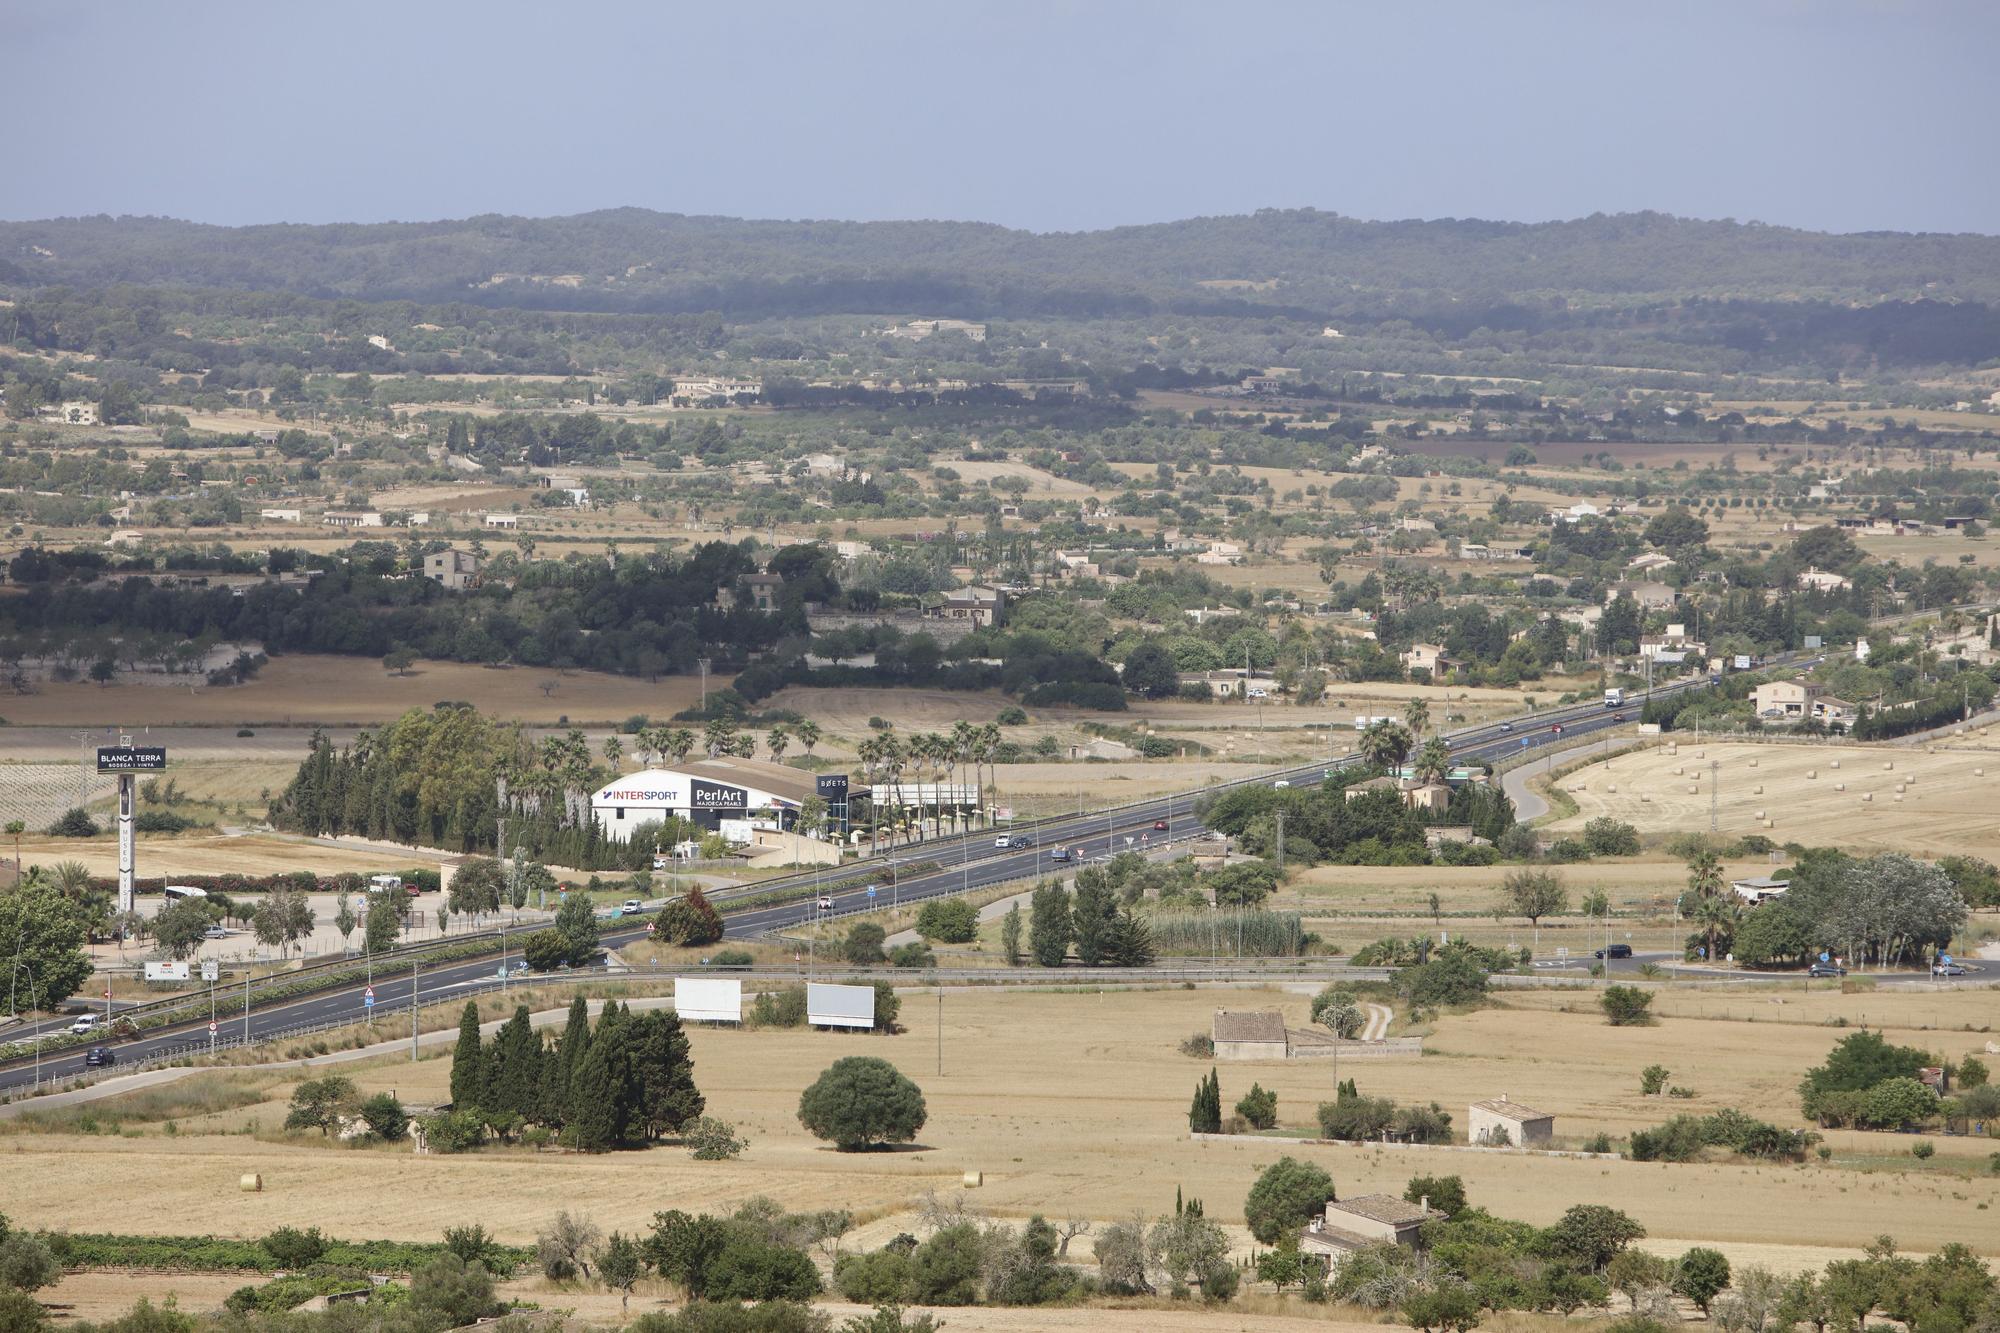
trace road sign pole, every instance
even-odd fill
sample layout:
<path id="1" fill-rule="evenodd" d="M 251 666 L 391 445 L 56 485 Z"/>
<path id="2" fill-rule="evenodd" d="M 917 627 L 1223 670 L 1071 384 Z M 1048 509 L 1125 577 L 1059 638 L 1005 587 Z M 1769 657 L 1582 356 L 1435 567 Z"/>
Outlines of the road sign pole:
<path id="1" fill-rule="evenodd" d="M 412 962 L 412 983 L 411 1006 L 412 1025 L 411 1042 L 411 1058 L 414 1063 L 418 1060 L 419 1012 L 419 993 L 418 989 L 419 973 L 419 962 L 413 957 Z"/>

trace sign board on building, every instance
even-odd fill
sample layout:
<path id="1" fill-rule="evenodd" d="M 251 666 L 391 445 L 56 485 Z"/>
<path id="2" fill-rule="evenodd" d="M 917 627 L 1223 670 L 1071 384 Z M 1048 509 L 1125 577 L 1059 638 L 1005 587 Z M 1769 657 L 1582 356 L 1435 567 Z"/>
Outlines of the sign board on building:
<path id="1" fill-rule="evenodd" d="M 96 751 L 98 772 L 162 771 L 167 767 L 165 747 L 99 746 Z"/>
<path id="2" fill-rule="evenodd" d="M 1747 655 L 1736 655 L 1733 660 L 1733 669 L 1740 671 L 1751 669 L 1751 658 Z"/>
<path id="3" fill-rule="evenodd" d="M 848 802 L 849 776 L 845 774 L 824 774 L 816 777 L 816 794 L 831 806 L 836 806 Z"/>
<path id="4" fill-rule="evenodd" d="M 176 962 L 147 962 L 144 966 L 144 977 L 147 982 L 184 982 L 190 980 L 190 964 L 184 960 Z"/>
<path id="5" fill-rule="evenodd" d="M 809 983 L 807 989 L 808 1023 L 814 1026 L 870 1029 L 874 1028 L 874 1008 L 875 994 L 872 986 L 858 986 L 821 983 Z"/>
<path id="6" fill-rule="evenodd" d="M 674 998 L 676 1014 L 684 1021 L 723 1022 L 736 1023 L 742 1020 L 742 982 L 737 979 L 675 977 Z"/>
<path id="7" fill-rule="evenodd" d="M 698 811 L 728 811 L 740 813 L 748 809 L 748 794 L 743 788 L 695 779 L 690 782 L 690 809 Z"/>

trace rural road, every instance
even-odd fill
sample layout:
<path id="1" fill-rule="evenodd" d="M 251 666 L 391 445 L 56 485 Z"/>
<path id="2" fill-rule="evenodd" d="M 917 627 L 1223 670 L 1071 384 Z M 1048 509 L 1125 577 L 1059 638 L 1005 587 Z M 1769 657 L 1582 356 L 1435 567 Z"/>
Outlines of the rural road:
<path id="1" fill-rule="evenodd" d="M 1546 816 L 1551 810 L 1550 802 L 1529 787 L 1530 778 L 1547 771 L 1549 766 L 1538 760 L 1507 771 L 1501 775 L 1502 791 L 1513 803 L 1517 822 L 1526 824 Z M 1635 735 L 1615 738 L 1606 745 L 1585 741 L 1548 752 L 1547 757 L 1557 763 L 1565 762 L 1572 757 L 1579 757 L 1594 744 L 1599 752 L 1618 753 L 1642 744 L 1651 738 Z"/>
<path id="2" fill-rule="evenodd" d="M 1360 1038 L 1363 1041 L 1380 1041 L 1386 1039 L 1393 1012 L 1388 1006 L 1370 1002 L 1365 1005 L 1368 1017 Z"/>

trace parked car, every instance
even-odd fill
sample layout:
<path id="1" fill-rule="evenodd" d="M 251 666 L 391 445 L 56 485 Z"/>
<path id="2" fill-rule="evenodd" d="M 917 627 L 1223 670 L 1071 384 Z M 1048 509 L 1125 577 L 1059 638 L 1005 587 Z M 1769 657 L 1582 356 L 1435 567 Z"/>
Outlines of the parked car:
<path id="1" fill-rule="evenodd" d="M 1619 943 L 1595 951 L 1594 956 L 1599 960 L 1612 959 L 1630 959 L 1633 955 L 1632 945 Z"/>
<path id="2" fill-rule="evenodd" d="M 1934 977 L 1961 977 L 1967 974 L 1966 968 L 1956 963 L 1942 963 L 1932 965 L 1931 972 Z"/>
<path id="3" fill-rule="evenodd" d="M 74 1034 L 86 1034 L 95 1030 L 97 1023 L 97 1017 L 92 1014 L 83 1014 L 78 1016 L 72 1024 L 69 1030 Z"/>
<path id="4" fill-rule="evenodd" d="M 1153 822 L 1153 831 L 1165 832 L 1169 831 L 1169 822 L 1164 819 L 1159 819 Z"/>
<path id="5" fill-rule="evenodd" d="M 115 1054 L 109 1047 L 97 1046 L 89 1049 L 85 1055 L 85 1067 L 104 1067 L 114 1065 L 116 1061 Z"/>
<path id="6" fill-rule="evenodd" d="M 204 938 L 210 940 L 219 940 L 227 938 L 229 934 L 228 930 L 218 924 L 208 927 L 203 933 Z"/>
<path id="7" fill-rule="evenodd" d="M 624 901 L 621 910 L 621 915 L 628 916 L 642 915 L 644 911 L 642 899 L 630 898 Z"/>
<path id="8" fill-rule="evenodd" d="M 1840 965 L 1828 962 L 1815 962 L 1809 968 L 1807 974 L 1808 978 L 1837 978 L 1847 976 L 1847 969 Z"/>
<path id="9" fill-rule="evenodd" d="M 670 869 L 670 863 L 668 858 L 663 856 L 655 856 L 652 860 L 652 869 L 655 871 L 663 871 Z"/>

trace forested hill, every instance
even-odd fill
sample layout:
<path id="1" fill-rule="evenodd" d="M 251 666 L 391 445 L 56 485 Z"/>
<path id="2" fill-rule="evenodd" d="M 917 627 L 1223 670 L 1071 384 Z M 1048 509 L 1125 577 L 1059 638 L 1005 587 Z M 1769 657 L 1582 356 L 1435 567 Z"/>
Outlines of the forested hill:
<path id="1" fill-rule="evenodd" d="M 964 316 L 1111 315 L 1164 311 L 1387 312 L 1458 300 L 1539 302 L 1551 296 L 1614 305 L 1687 295 L 1863 301 L 1918 298 L 2000 302 L 2000 236 L 1876 233 L 1841 235 L 1641 213 L 1531 225 L 1467 220 L 1364 222 L 1312 210 L 1272 211 L 1080 233 L 1038 234 L 979 223 L 749 221 L 618 209 L 549 220 L 490 216 L 443 222 L 219 227 L 153 218 L 89 218 L 0 223 L 0 283 L 10 288 L 125 283 L 293 292 L 325 297 L 473 301 L 500 306 L 669 312 L 711 309 L 744 316 L 870 311 Z"/>

